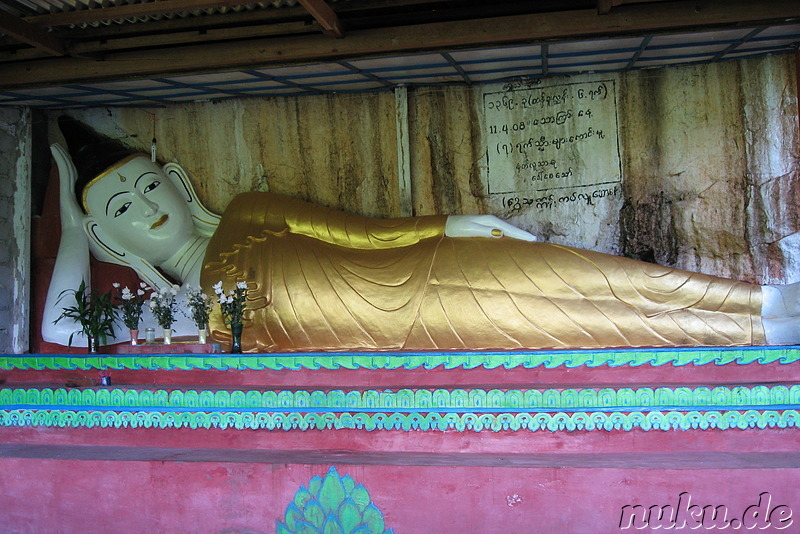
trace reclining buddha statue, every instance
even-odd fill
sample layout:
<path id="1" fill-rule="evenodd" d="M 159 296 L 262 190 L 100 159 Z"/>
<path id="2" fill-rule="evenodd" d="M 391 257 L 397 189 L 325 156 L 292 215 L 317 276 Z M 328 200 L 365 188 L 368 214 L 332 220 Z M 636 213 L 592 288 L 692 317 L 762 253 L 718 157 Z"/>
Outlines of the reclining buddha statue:
<path id="1" fill-rule="evenodd" d="M 800 292 L 797 285 L 763 286 L 675 269 L 606 254 L 536 241 L 532 235 L 490 215 L 375 219 L 342 212 L 271 193 L 240 193 L 220 217 L 203 208 L 182 168 L 172 162 L 160 168 L 148 155 L 131 153 L 122 147 L 97 149 L 97 143 L 70 144 L 71 155 L 58 144 L 51 147 L 60 175 L 61 242 L 46 304 L 43 339 L 63 344 L 74 327 L 53 320 L 60 311 L 55 303 L 60 292 L 89 278 L 89 250 L 103 260 L 130 266 L 154 288 L 176 281 L 209 290 L 220 279 L 227 290 L 240 282 L 248 283 L 248 307 L 243 338 L 244 351 L 344 351 L 483 350 L 791 344 L 800 341 Z M 216 340 L 228 341 L 228 332 L 218 311 L 209 326 Z"/>

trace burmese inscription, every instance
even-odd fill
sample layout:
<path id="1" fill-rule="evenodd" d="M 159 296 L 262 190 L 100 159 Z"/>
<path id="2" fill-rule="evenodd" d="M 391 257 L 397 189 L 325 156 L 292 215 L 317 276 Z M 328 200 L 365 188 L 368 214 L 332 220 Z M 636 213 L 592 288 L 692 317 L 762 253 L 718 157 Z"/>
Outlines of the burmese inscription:
<path id="1" fill-rule="evenodd" d="M 593 82 L 560 84 L 543 87 L 515 89 L 484 94 L 484 111 L 487 145 L 487 182 L 489 195 L 505 195 L 503 202 L 507 207 L 527 204 L 543 208 L 552 207 L 552 203 L 536 200 L 545 197 L 557 198 L 579 196 L 591 204 L 593 199 L 614 195 L 621 178 L 617 123 L 615 83 L 612 79 Z"/>

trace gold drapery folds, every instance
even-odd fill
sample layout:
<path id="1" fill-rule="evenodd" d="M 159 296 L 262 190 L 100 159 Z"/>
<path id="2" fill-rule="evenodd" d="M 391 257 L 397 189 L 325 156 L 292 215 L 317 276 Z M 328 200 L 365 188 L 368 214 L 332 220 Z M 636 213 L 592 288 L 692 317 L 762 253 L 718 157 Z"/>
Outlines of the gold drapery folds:
<path id="1" fill-rule="evenodd" d="M 250 282 L 250 303 L 243 343 L 247 351 L 465 350 L 730 345 L 762 344 L 765 340 L 760 318 L 761 292 L 757 285 L 678 270 L 604 254 L 545 243 L 532 243 L 506 238 L 449 238 L 444 235 L 446 216 L 394 219 L 373 219 L 326 209 L 270 193 L 248 193 L 238 196 L 228 208 L 207 252 L 202 282 L 206 288 L 221 279 L 229 287 L 242 280 Z M 215 336 L 225 340 L 229 332 L 217 314 L 210 325 Z"/>

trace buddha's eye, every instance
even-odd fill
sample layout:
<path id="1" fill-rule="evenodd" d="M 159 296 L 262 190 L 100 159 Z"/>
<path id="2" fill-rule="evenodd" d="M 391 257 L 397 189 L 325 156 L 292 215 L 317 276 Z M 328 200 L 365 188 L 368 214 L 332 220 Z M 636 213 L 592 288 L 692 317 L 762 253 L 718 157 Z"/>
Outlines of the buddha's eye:
<path id="1" fill-rule="evenodd" d="M 144 188 L 143 193 L 147 193 L 153 190 L 160 185 L 160 181 L 155 180 Z"/>
<path id="2" fill-rule="evenodd" d="M 125 213 L 129 208 L 131 204 L 131 202 L 126 202 L 119 208 L 118 208 L 114 214 L 114 217 L 117 217 Z"/>

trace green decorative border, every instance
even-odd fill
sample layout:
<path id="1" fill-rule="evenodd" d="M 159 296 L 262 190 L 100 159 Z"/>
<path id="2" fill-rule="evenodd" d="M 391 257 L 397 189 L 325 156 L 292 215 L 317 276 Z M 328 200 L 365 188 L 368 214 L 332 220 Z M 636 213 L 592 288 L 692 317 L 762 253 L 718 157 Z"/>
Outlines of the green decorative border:
<path id="1" fill-rule="evenodd" d="M 455 389 L 379 391 L 182 391 L 119 389 L 0 389 L 0 426 L 205 428 L 272 429 L 294 430 L 321 429 L 498 431 L 505 430 L 642 430 L 764 428 L 796 428 L 800 422 L 800 386 L 759 386 L 737 387 L 583 389 L 511 390 Z"/>
<path id="2" fill-rule="evenodd" d="M 248 354 L 240 355 L 217 354 L 211 355 L 116 355 L 90 356 L 52 354 L 0 355 L 0 370 L 127 369 L 169 370 L 177 369 L 254 370 L 344 369 L 453 368 L 533 368 L 621 366 L 702 365 L 793 363 L 800 361 L 800 346 L 785 347 L 734 347 L 649 349 L 511 351 L 501 352 L 375 352 Z"/>

